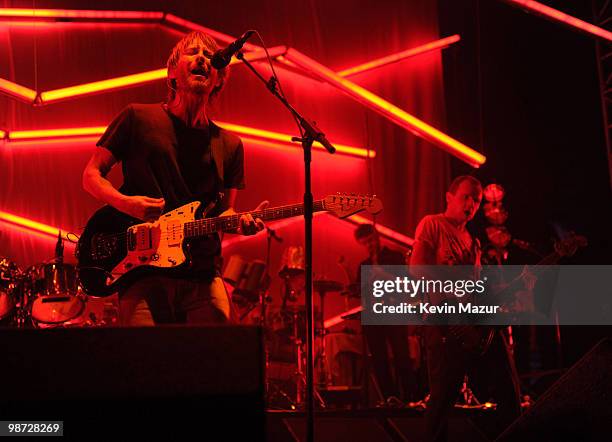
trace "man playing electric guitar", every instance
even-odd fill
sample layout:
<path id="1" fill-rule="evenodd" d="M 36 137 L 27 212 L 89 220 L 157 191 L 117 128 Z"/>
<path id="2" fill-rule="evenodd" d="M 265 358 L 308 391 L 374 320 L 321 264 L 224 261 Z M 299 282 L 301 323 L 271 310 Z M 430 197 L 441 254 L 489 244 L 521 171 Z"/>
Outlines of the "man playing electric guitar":
<path id="1" fill-rule="evenodd" d="M 212 207 L 210 214 L 220 216 L 235 214 L 233 209 L 238 189 L 244 188 L 243 144 L 238 137 L 220 128 L 208 119 L 208 106 L 219 94 L 227 80 L 227 68 L 216 70 L 210 65 L 210 58 L 218 48 L 213 38 L 199 32 L 193 32 L 182 39 L 174 48 L 167 62 L 168 103 L 148 105 L 134 104 L 127 107 L 117 116 L 97 143 L 98 149 L 87 164 L 83 176 L 83 187 L 96 198 L 125 214 L 142 221 L 153 222 L 163 213 L 194 201 L 201 201 L 204 207 Z M 205 237 L 193 239 L 188 245 L 191 266 L 171 276 L 149 274 L 119 290 L 120 320 L 123 325 L 147 325 L 183 322 L 196 324 L 228 322 L 230 315 L 230 302 L 219 273 L 221 246 L 219 235 L 214 233 Z M 264 228 L 263 222 L 246 213 L 242 216 L 236 233 L 251 235 Z M 122 162 L 124 184 L 118 191 L 105 177 L 116 162 Z M 264 208 L 266 201 L 255 210 Z"/>
<path id="2" fill-rule="evenodd" d="M 424 326 L 430 389 L 430 398 L 427 404 L 425 421 L 427 441 L 447 441 L 448 419 L 457 397 L 465 375 L 468 371 L 473 378 L 485 376 L 494 380 L 494 397 L 498 404 L 496 412 L 495 432 L 501 431 L 520 414 L 520 405 L 518 376 L 504 335 L 500 331 L 496 333 L 486 353 L 481 357 L 477 357 L 464 349 L 450 338 L 448 326 Z M 482 197 L 482 186 L 478 180 L 470 176 L 460 176 L 452 182 L 446 194 L 446 209 L 444 213 L 424 217 L 417 227 L 410 265 L 480 265 L 480 250 L 478 242 L 466 229 L 466 225 L 475 215 L 480 205 Z M 477 368 L 477 376 L 472 376 Z"/>

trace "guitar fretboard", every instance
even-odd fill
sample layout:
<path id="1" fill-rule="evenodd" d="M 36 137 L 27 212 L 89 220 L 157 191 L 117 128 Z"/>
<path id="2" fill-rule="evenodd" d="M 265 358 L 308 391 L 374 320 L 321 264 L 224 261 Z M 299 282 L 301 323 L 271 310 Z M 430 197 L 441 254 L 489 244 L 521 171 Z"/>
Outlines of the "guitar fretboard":
<path id="1" fill-rule="evenodd" d="M 184 224 L 184 237 L 189 238 L 211 234 L 220 231 L 235 231 L 240 225 L 240 216 L 250 213 L 254 219 L 260 218 L 263 221 L 270 221 L 292 217 L 300 216 L 304 214 L 304 208 L 303 204 L 292 204 L 294 205 L 280 206 L 257 211 L 241 213 L 222 217 L 206 218 Z M 313 202 L 313 211 L 317 212 L 325 210 L 323 199 Z"/>

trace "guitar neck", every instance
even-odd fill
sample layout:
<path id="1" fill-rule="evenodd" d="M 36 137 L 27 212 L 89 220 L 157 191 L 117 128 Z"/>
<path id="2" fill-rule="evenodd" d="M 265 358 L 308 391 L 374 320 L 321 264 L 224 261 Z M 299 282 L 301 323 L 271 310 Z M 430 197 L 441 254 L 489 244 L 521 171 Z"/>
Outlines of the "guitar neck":
<path id="1" fill-rule="evenodd" d="M 231 232 L 236 230 L 240 225 L 240 216 L 250 213 L 254 219 L 260 218 L 264 222 L 299 216 L 304 215 L 304 205 L 300 203 L 291 205 L 275 207 L 257 211 L 241 213 L 220 217 L 206 218 L 190 222 L 184 224 L 184 234 L 186 238 L 192 238 L 211 234 L 220 231 Z M 323 200 L 318 200 L 313 203 L 313 212 L 317 212 L 326 210 Z"/>

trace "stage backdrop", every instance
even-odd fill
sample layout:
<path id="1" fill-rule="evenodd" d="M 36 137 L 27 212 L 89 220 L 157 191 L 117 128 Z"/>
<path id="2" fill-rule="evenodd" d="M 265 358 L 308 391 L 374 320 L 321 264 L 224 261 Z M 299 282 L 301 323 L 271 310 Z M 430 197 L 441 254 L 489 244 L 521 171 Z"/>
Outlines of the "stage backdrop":
<path id="1" fill-rule="evenodd" d="M 216 2 L 107 1 L 36 1 L 36 8 L 100 9 L 165 11 L 236 37 L 248 29 L 258 29 L 268 46 L 287 44 L 336 71 L 440 38 L 438 31 L 436 3 L 428 0 L 395 1 L 297 1 L 270 0 L 259 2 L 238 0 L 231 4 Z M 313 155 L 313 188 L 315 199 L 337 191 L 376 193 L 386 206 L 376 221 L 411 237 L 421 216 L 443 209 L 443 193 L 449 179 L 449 155 L 405 131 L 325 84 L 307 78 L 276 65 L 285 92 L 296 108 L 317 122 L 332 142 L 375 149 L 377 158 L 370 160 L 318 152 Z M 0 23 L 0 77 L 42 91 L 164 67 L 167 55 L 182 34 L 157 25 L 127 24 L 19 23 Z M 92 212 L 101 205 L 81 188 L 81 174 L 87 161 L 95 149 L 95 138 L 56 142 L 0 142 L 0 210 L 79 234 Z M 17 130 L 95 126 L 105 125 L 130 102 L 150 103 L 163 101 L 167 92 L 164 80 L 36 108 L 0 94 L 0 129 Z M 440 52 L 436 51 L 352 77 L 352 80 L 438 128 L 446 130 Z M 247 188 L 239 194 L 237 210 L 249 210 L 266 198 L 274 206 L 301 201 L 303 189 L 302 156 L 299 147 L 273 148 L 257 143 L 245 142 Z M 215 109 L 213 119 L 286 133 L 297 133 L 292 119 L 243 66 L 234 66 L 229 83 Z M 342 280 L 343 274 L 336 260 L 343 254 L 350 268 L 355 268 L 365 253 L 354 244 L 351 224 L 322 215 L 315 218 L 315 275 Z M 0 227 L 0 253 L 25 266 L 53 258 L 54 239 L 3 223 Z M 288 246 L 301 244 L 303 223 L 299 219 L 278 229 L 285 242 L 273 245 L 271 273 L 276 275 L 282 251 Z M 265 235 L 227 247 L 225 254 L 239 253 L 249 259 L 265 259 Z M 32 8 L 32 2 L 2 1 L 0 6 Z M 110 174 L 115 184 L 122 182 L 118 167 Z M 267 68 L 260 62 L 256 65 L 267 74 Z"/>

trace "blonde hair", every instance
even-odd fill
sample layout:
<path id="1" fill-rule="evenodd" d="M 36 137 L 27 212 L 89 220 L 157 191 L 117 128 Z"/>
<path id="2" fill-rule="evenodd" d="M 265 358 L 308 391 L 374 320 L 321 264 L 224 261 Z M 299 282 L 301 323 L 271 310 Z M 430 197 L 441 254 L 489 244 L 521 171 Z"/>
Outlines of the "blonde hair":
<path id="1" fill-rule="evenodd" d="M 203 44 L 205 48 L 214 53 L 219 47 L 214 39 L 207 34 L 197 31 L 193 31 L 181 39 L 174 47 L 167 61 L 167 67 L 168 75 L 176 69 L 180 56 L 189 46 L 195 42 L 199 42 Z M 229 68 L 218 69 L 218 75 L 219 83 L 214 87 L 209 96 L 208 101 L 210 103 L 214 101 L 224 87 L 229 76 Z M 172 79 L 168 76 L 168 104 L 176 97 L 176 80 Z"/>

